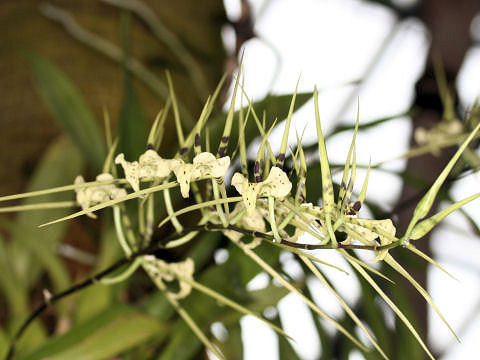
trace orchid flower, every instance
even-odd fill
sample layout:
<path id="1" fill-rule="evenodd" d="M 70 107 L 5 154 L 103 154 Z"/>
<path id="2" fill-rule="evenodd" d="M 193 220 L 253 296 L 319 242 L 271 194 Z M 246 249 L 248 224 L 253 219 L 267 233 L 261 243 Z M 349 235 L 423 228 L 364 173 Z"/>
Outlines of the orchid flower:
<path id="1" fill-rule="evenodd" d="M 202 152 L 193 158 L 193 163 L 186 163 L 182 160 L 177 160 L 177 164 L 172 169 L 180 186 L 182 196 L 185 198 L 189 197 L 190 182 L 197 180 L 203 177 L 210 176 L 215 178 L 219 178 L 224 176 L 230 164 L 230 157 L 228 156 L 222 157 L 218 159 L 212 153 L 206 152 Z"/>
<path id="2" fill-rule="evenodd" d="M 185 278 L 193 280 L 194 266 L 193 260 L 190 257 L 183 261 L 174 263 L 168 263 L 151 255 L 147 255 L 143 257 L 143 265 L 146 271 L 157 281 L 163 283 L 163 281 L 173 281 L 178 278 L 179 284 L 179 291 L 176 293 L 170 293 L 171 296 L 176 299 L 182 299 L 186 297 L 190 294 L 192 287 L 190 284 L 185 281 L 180 280 L 180 278 Z"/>
<path id="3" fill-rule="evenodd" d="M 441 144 L 455 136 L 461 135 L 464 130 L 462 123 L 457 119 L 452 120 L 444 120 L 439 123 L 431 129 L 426 129 L 422 127 L 419 127 L 415 130 L 414 137 L 415 140 L 419 146 L 431 146 L 432 155 L 439 156 L 441 152 Z"/>
<path id="4" fill-rule="evenodd" d="M 139 185 L 140 179 L 153 178 L 158 178 L 162 179 L 168 176 L 174 167 L 180 165 L 180 160 L 174 159 L 164 159 L 159 156 L 156 151 L 149 149 L 139 157 L 139 161 L 130 162 L 126 160 L 123 153 L 119 154 L 115 159 L 115 164 L 121 164 L 127 180 L 131 185 L 134 191 L 139 191 Z"/>
<path id="5" fill-rule="evenodd" d="M 83 210 L 85 210 L 95 205 L 127 195 L 125 189 L 119 188 L 112 184 L 106 184 L 97 186 L 83 187 L 75 190 L 76 194 L 76 200 Z M 106 181 L 114 179 L 112 175 L 108 173 L 103 173 L 96 176 L 96 181 Z M 75 178 L 74 185 L 85 183 L 84 178 L 80 175 Z M 92 218 L 97 218 L 93 213 L 87 213 L 86 215 Z"/>
<path id="6" fill-rule="evenodd" d="M 242 196 L 249 216 L 253 216 L 257 197 L 271 196 L 275 198 L 282 198 L 288 195 L 291 191 L 292 185 L 284 171 L 277 167 L 272 167 L 268 176 L 263 182 L 253 183 L 249 183 L 248 179 L 239 173 L 235 173 L 232 179 L 231 183 Z"/>
<path id="7" fill-rule="evenodd" d="M 374 245 L 377 244 L 375 239 L 378 237 L 380 240 L 380 246 L 388 245 L 392 243 L 391 239 L 381 234 L 380 230 L 385 233 L 392 235 L 394 237 L 397 230 L 390 219 L 377 220 L 365 219 L 357 219 L 356 224 L 346 223 L 345 225 L 361 235 L 362 239 L 366 240 Z M 384 249 L 379 251 L 377 256 L 373 259 L 369 261 L 376 262 L 382 260 L 386 257 L 388 253 L 388 249 Z M 343 243 L 348 244 L 352 238 L 347 238 L 347 240 Z"/>

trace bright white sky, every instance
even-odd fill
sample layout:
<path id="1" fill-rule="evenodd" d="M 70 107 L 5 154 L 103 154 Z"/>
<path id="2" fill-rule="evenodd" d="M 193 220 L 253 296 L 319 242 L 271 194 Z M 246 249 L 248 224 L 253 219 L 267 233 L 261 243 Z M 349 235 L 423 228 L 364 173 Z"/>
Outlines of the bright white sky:
<path id="1" fill-rule="evenodd" d="M 245 48 L 244 73 L 247 94 L 255 100 L 263 98 L 267 93 L 279 94 L 292 93 L 300 76 L 299 91 L 312 91 L 315 85 L 322 90 L 319 99 L 323 130 L 326 134 L 338 123 L 353 123 L 356 117 L 356 98 L 349 102 L 353 87 L 347 83 L 360 79 L 372 68 L 368 81 L 363 84 L 359 94 L 361 123 L 405 112 L 412 102 L 414 83 L 422 72 L 428 47 L 428 36 L 422 24 L 414 19 L 398 24 L 394 16 L 385 8 L 360 1 L 348 0 L 287 0 L 251 1 L 256 19 L 256 31 L 259 38 L 249 41 Z M 455 281 L 433 267 L 429 271 L 429 291 L 446 317 L 463 340 L 457 345 L 448 330 L 434 313 L 429 315 L 430 345 L 435 351 L 450 348 L 444 360 L 474 358 L 480 330 L 480 294 L 478 287 L 480 276 L 480 242 L 472 235 L 468 224 L 461 215 L 452 215 L 432 239 L 432 248 L 439 261 L 460 280 Z M 357 162 L 364 165 L 394 158 L 407 150 L 411 128 L 409 118 L 400 118 L 357 135 Z M 306 306 L 294 295 L 290 295 L 279 302 L 280 315 L 288 333 L 296 339 L 295 347 L 302 359 L 316 359 L 320 353 L 320 344 Z M 245 350 L 245 359 L 278 360 L 277 339 L 270 329 L 253 318 L 245 317 L 241 321 Z M 459 92 L 464 105 L 470 105 L 480 94 L 480 48 L 471 48 L 458 80 Z M 373 170 L 370 177 L 368 197 L 382 203 L 387 208 L 396 202 L 400 193 L 401 182 L 394 176 Z M 353 274 L 348 276 L 326 268 L 322 269 L 348 303 L 353 304 L 360 294 L 359 286 Z M 310 279 L 307 284 L 323 310 L 335 317 L 341 316 L 343 311 L 336 301 L 317 279 Z M 306 127 L 304 142 L 316 141 L 307 134 L 315 134 L 313 103 L 308 103 L 294 115 L 294 126 L 301 132 Z M 351 133 L 332 137 L 327 143 L 330 160 L 335 163 L 343 163 L 351 138 Z M 478 174 L 467 177 L 453 187 L 452 194 L 458 200 L 473 194 L 480 183 Z M 319 251 L 314 255 L 326 259 L 348 269 L 346 262 L 334 251 Z M 236 19 L 239 13 L 239 0 L 224 0 L 229 18 Z M 278 148 L 283 128 L 281 123 L 271 137 L 272 148 Z M 288 256 L 284 262 L 286 271 L 295 276 L 300 270 Z M 469 205 L 467 209 L 480 223 L 480 201 Z M 269 279 L 263 274 L 250 283 L 252 288 L 265 286 Z M 388 169 L 401 170 L 405 165 L 405 161 L 396 161 L 387 164 Z M 471 28 L 473 33 L 480 38 L 480 20 L 478 16 Z M 226 31 L 224 37 L 227 47 L 232 44 L 232 34 Z M 360 353 L 351 354 L 351 360 L 364 359 Z M 363 179 L 365 173 L 357 170 L 357 178 Z M 383 56 L 376 56 L 382 50 Z M 294 143 L 294 133 L 290 140 Z"/>

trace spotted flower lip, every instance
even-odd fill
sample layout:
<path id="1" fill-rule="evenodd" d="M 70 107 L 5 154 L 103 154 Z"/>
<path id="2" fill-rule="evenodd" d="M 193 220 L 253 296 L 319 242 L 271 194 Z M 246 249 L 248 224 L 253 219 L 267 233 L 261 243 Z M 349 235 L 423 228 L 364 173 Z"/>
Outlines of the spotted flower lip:
<path id="1" fill-rule="evenodd" d="M 194 157 L 192 163 L 186 163 L 182 160 L 176 160 L 178 161 L 177 165 L 172 169 L 180 186 L 182 196 L 185 198 L 189 197 L 190 182 L 201 178 L 210 176 L 216 178 L 223 177 L 227 171 L 230 164 L 230 157 L 228 156 L 222 157 L 217 159 L 212 153 L 207 152 L 203 152 Z"/>
<path id="2" fill-rule="evenodd" d="M 83 210 L 85 210 L 95 205 L 127 195 L 126 190 L 115 186 L 114 184 L 106 184 L 104 185 L 92 186 L 80 188 L 75 190 L 76 194 L 76 200 Z M 96 176 L 96 181 L 106 181 L 114 179 L 112 175 L 108 173 L 103 173 Z M 81 184 L 85 182 L 83 177 L 80 175 L 75 178 L 74 184 Z M 97 218 L 93 213 L 87 213 L 86 215 L 92 218 Z"/>
<path id="3" fill-rule="evenodd" d="M 149 148 L 146 152 L 139 157 L 139 161 L 130 162 L 126 160 L 123 153 L 119 154 L 115 159 L 115 164 L 121 164 L 125 174 L 125 176 L 135 192 L 140 190 L 139 184 L 141 179 L 152 178 L 157 178 L 162 179 L 168 176 L 171 172 L 173 168 L 179 165 L 181 160 L 175 159 L 164 159 L 159 156 L 157 152 Z"/>
<path id="4" fill-rule="evenodd" d="M 242 196 L 248 214 L 252 215 L 254 212 L 257 197 L 268 196 L 272 196 L 276 198 L 282 198 L 288 195 L 291 191 L 292 185 L 284 171 L 277 167 L 272 167 L 268 176 L 263 182 L 253 183 L 249 183 L 248 179 L 239 173 L 235 173 L 232 179 L 231 183 Z"/>

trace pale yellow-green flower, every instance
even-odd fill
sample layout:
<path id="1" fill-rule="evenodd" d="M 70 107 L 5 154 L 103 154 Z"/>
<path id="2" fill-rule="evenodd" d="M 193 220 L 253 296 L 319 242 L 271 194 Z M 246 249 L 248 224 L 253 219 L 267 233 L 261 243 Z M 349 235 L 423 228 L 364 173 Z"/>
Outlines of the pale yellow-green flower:
<path id="1" fill-rule="evenodd" d="M 115 159 L 115 164 L 121 164 L 125 174 L 125 177 L 132 187 L 134 191 L 139 191 L 139 187 L 140 179 L 155 179 L 153 178 L 163 179 L 169 175 L 174 167 L 180 165 L 180 160 L 174 159 L 163 159 L 153 150 L 149 149 L 139 157 L 139 161 L 130 162 L 126 160 L 123 153 L 119 154 Z"/>
<path id="2" fill-rule="evenodd" d="M 235 173 L 232 179 L 231 183 L 242 196 L 247 212 L 250 216 L 254 214 L 254 210 L 256 206 L 256 201 L 257 197 L 271 196 L 275 198 L 282 198 L 288 195 L 291 191 L 292 185 L 284 171 L 277 167 L 272 167 L 268 176 L 263 182 L 253 183 L 249 183 L 248 179 L 239 173 Z"/>
<path id="3" fill-rule="evenodd" d="M 146 271 L 157 281 L 163 283 L 163 281 L 173 281 L 177 279 L 179 282 L 179 291 L 176 293 L 170 293 L 171 296 L 176 299 L 180 299 L 184 298 L 190 294 L 192 288 L 191 284 L 181 280 L 183 278 L 193 281 L 194 265 L 194 261 L 190 258 L 180 262 L 172 263 L 168 263 L 151 255 L 147 255 L 143 257 L 143 265 Z"/>
<path id="4" fill-rule="evenodd" d="M 357 219 L 357 224 L 346 223 L 345 226 L 347 226 L 362 236 L 362 239 L 366 240 L 374 245 L 376 244 L 375 239 L 378 237 L 380 240 L 380 245 L 383 246 L 391 244 L 392 240 L 381 234 L 378 234 L 375 229 L 383 230 L 382 231 L 391 235 L 394 237 L 397 230 L 390 219 L 377 220 L 361 219 Z M 384 249 L 379 251 L 377 256 L 370 262 L 374 262 L 382 260 L 386 257 L 388 253 L 388 249 Z M 349 238 L 345 243 L 348 243 Z"/>
<path id="5" fill-rule="evenodd" d="M 194 157 L 192 163 L 186 163 L 182 160 L 176 160 L 179 162 L 172 169 L 180 186 L 182 196 L 185 198 L 189 197 L 190 182 L 197 180 L 203 177 L 209 177 L 219 178 L 224 176 L 230 164 L 230 157 L 226 156 L 218 159 L 211 153 L 207 152 L 203 152 Z"/>
<path id="6" fill-rule="evenodd" d="M 107 184 L 95 186 L 83 187 L 75 190 L 76 194 L 76 200 L 83 210 L 85 210 L 95 205 L 127 195 L 125 189 L 119 188 L 112 184 Z M 113 180 L 113 176 L 108 173 L 103 173 L 96 176 L 96 181 L 106 181 Z M 81 184 L 85 182 L 82 176 L 80 175 L 75 178 L 74 184 Z M 92 213 L 87 213 L 87 217 L 96 218 L 96 216 Z"/>
<path id="7" fill-rule="evenodd" d="M 435 156 L 439 156 L 442 143 L 450 139 L 455 136 L 462 134 L 463 130 L 463 126 L 461 122 L 457 119 L 449 121 L 445 120 L 439 123 L 431 129 L 426 129 L 422 127 L 417 128 L 414 134 L 414 138 L 418 145 L 423 146 L 431 146 L 432 152 Z"/>

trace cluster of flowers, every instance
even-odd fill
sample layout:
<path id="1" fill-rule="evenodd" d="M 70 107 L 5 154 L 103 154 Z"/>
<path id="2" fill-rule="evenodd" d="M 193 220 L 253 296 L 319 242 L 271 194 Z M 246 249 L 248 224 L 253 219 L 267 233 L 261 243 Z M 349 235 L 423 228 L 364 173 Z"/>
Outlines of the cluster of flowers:
<path id="1" fill-rule="evenodd" d="M 122 152 L 115 159 L 115 163 L 121 165 L 124 171 L 126 179 L 134 191 L 140 191 L 140 181 L 162 180 L 166 178 L 173 172 L 180 187 L 181 193 L 184 198 L 189 197 L 190 183 L 203 178 L 223 178 L 230 165 L 230 156 L 225 156 L 217 159 L 211 152 L 202 152 L 194 157 L 192 163 L 186 163 L 180 159 L 165 159 L 159 156 L 155 150 L 149 149 L 140 156 L 138 161 L 128 162 Z M 290 193 L 292 185 L 284 171 L 277 167 L 273 167 L 265 180 L 261 182 L 251 183 L 246 177 L 239 173 L 234 174 L 231 183 L 242 196 L 248 215 L 254 215 L 257 197 L 271 196 L 275 198 L 283 198 Z M 76 189 L 77 201 L 84 210 L 100 203 L 127 195 L 126 191 L 111 184 Z M 102 181 L 113 180 L 112 174 L 104 173 L 97 176 L 96 181 Z M 75 184 L 83 182 L 83 178 L 80 176 L 76 178 Z"/>

